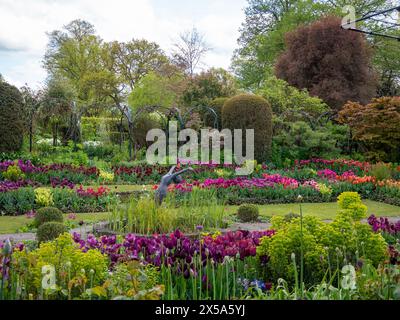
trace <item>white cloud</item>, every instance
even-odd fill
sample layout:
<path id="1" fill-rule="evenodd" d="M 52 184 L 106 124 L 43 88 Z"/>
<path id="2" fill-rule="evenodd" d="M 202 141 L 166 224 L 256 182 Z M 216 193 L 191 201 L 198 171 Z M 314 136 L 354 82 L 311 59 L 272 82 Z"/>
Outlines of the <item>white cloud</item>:
<path id="1" fill-rule="evenodd" d="M 19 86 L 27 82 L 31 85 L 36 86 L 45 78 L 46 73 L 41 67 L 41 60 L 45 51 L 47 40 L 46 32 L 61 28 L 72 20 L 79 18 L 86 20 L 94 24 L 98 34 L 107 41 L 113 40 L 126 41 L 135 38 L 145 38 L 158 43 L 167 51 L 171 49 L 171 44 L 177 37 L 179 33 L 195 26 L 204 34 L 206 40 L 214 50 L 207 55 L 205 62 L 207 66 L 218 66 L 227 68 L 238 37 L 238 29 L 244 18 L 242 8 L 246 5 L 246 0 L 217 0 L 191 1 L 173 0 L 168 1 L 160 0 L 46 0 L 0 0 L 0 71 L 7 80 Z"/>

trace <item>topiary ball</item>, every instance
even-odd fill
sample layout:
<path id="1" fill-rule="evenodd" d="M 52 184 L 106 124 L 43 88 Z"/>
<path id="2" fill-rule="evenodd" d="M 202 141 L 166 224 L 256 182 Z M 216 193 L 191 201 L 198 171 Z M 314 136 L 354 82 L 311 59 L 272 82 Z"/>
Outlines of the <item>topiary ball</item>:
<path id="1" fill-rule="evenodd" d="M 242 129 L 242 138 L 245 142 L 246 133 L 246 129 L 254 129 L 254 156 L 257 161 L 261 163 L 268 159 L 271 154 L 272 132 L 272 110 L 270 104 L 263 98 L 259 96 L 251 94 L 241 94 L 227 100 L 222 109 L 222 127 L 233 131 L 235 129 Z M 242 143 L 242 154 L 245 154 L 246 150 L 246 143 Z"/>
<path id="2" fill-rule="evenodd" d="M 63 215 L 61 211 L 57 208 L 53 207 L 45 207 L 38 209 L 35 216 L 35 225 L 38 227 L 45 223 L 50 222 L 58 222 L 62 223 L 63 221 Z"/>
<path id="3" fill-rule="evenodd" d="M 68 231 L 65 225 L 59 222 L 56 222 L 52 221 L 54 222 L 47 222 L 43 224 L 38 228 L 36 236 L 39 243 L 53 240 L 57 238 L 60 235 Z"/>
<path id="4" fill-rule="evenodd" d="M 259 214 L 259 210 L 257 206 L 249 204 L 245 205 L 241 205 L 238 210 L 237 215 L 238 219 L 242 222 L 254 222 L 258 220 Z"/>
<path id="5" fill-rule="evenodd" d="M 287 222 L 289 222 L 293 219 L 298 218 L 300 218 L 300 215 L 292 212 L 289 213 L 284 216 L 284 220 Z"/>

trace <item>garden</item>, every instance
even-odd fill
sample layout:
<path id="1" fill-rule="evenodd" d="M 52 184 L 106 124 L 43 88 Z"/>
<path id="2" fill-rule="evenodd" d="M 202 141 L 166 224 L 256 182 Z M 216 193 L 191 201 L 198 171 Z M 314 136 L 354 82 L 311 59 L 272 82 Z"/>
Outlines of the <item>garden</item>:
<path id="1" fill-rule="evenodd" d="M 232 72 L 217 67 L 197 73 L 196 64 L 208 50 L 201 35 L 194 29 L 182 36 L 173 53 L 165 53 L 156 42 L 134 39 L 129 42 L 106 42 L 88 21 L 76 20 L 48 34 L 49 44 L 43 59 L 48 78 L 43 88 L 15 87 L 0 76 L 0 300 L 368 300 L 400 300 L 400 68 L 386 59 L 400 53 L 398 42 L 363 35 L 340 27 L 340 8 L 327 1 L 301 1 L 282 11 L 276 1 L 267 1 L 263 10 L 258 6 L 265 1 L 248 1 L 240 44 L 232 61 Z M 179 133 L 207 131 L 207 158 L 219 149 L 217 161 L 204 160 L 203 155 L 194 160 L 185 153 L 173 154 L 171 146 L 157 154 L 158 162 L 150 161 L 148 155 L 154 141 L 147 138 L 149 130 L 168 134 L 172 123 Z M 228 160 L 235 153 L 223 138 L 215 143 L 215 134 L 225 130 L 254 129 L 254 142 L 246 134 L 244 144 L 253 142 L 255 154 L 241 163 Z M 266 16 L 275 8 L 281 17 L 266 25 L 266 34 L 254 29 L 256 9 Z M 387 1 L 375 1 L 376 10 L 386 8 Z M 196 57 L 188 56 L 185 48 L 194 50 Z M 249 174 L 237 174 L 250 167 Z M 375 21 L 370 27 L 379 28 Z"/>

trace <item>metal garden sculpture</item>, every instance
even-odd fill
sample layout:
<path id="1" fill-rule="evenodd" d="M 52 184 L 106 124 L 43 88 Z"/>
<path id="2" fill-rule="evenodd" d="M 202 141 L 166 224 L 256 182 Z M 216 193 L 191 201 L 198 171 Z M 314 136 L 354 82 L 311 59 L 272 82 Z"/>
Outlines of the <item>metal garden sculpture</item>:
<path id="1" fill-rule="evenodd" d="M 156 191 L 155 195 L 155 199 L 156 203 L 160 205 L 163 201 L 167 194 L 168 190 L 168 186 L 172 183 L 179 183 L 183 181 L 182 177 L 180 175 L 188 171 L 194 171 L 194 169 L 190 167 L 184 169 L 174 173 L 176 166 L 172 166 L 168 173 L 164 175 L 161 179 L 160 185 Z"/>

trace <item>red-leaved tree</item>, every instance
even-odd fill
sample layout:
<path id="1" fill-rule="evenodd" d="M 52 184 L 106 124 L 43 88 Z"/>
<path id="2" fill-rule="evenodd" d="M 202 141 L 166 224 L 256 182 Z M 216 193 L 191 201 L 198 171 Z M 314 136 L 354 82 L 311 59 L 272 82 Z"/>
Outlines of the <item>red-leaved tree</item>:
<path id="1" fill-rule="evenodd" d="M 349 125 L 351 130 L 353 139 L 362 143 L 365 148 L 365 155 L 373 160 L 381 160 L 398 162 L 400 158 L 400 97 L 382 97 L 371 100 L 373 101 L 365 106 L 354 102 L 349 102 L 345 104 L 343 108 L 338 114 L 338 122 Z"/>
<path id="2" fill-rule="evenodd" d="M 376 94 L 376 79 L 371 64 L 371 51 L 363 35 L 341 28 L 341 22 L 340 18 L 329 16 L 309 25 L 300 27 L 286 36 L 286 50 L 278 59 L 275 69 L 277 77 L 284 79 L 291 85 L 301 89 L 307 88 L 311 95 L 320 97 L 333 109 L 337 111 L 348 101 L 357 101 L 361 103 L 367 103 Z"/>

